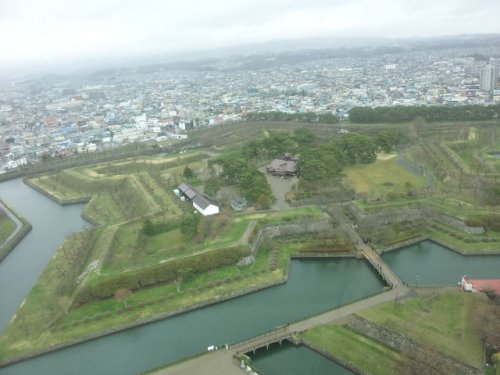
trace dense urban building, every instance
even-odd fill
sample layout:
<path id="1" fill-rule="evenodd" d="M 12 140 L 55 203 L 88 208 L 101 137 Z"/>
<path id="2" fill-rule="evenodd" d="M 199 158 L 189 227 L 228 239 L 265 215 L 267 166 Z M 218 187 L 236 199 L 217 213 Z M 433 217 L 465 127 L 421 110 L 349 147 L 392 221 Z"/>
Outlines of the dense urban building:
<path id="1" fill-rule="evenodd" d="M 249 62 L 243 57 L 221 59 L 181 70 L 181 65 L 116 69 L 84 75 L 51 75 L 39 78 L 12 79 L 0 83 L 0 168 L 4 171 L 41 160 L 45 157 L 64 157 L 78 153 L 89 153 L 137 142 L 160 142 L 169 140 L 173 142 L 188 138 L 190 130 L 199 127 L 210 127 L 226 122 L 242 121 L 248 113 L 280 112 L 288 114 L 309 113 L 330 114 L 347 120 L 350 108 L 356 107 L 440 105 L 453 106 L 472 104 L 486 105 L 500 102 L 500 90 L 496 90 L 498 60 L 490 56 L 499 56 L 500 47 L 494 47 L 415 50 L 404 52 L 375 54 L 364 57 L 327 57 L 312 53 L 308 59 L 291 59 L 275 63 L 272 57 Z"/>

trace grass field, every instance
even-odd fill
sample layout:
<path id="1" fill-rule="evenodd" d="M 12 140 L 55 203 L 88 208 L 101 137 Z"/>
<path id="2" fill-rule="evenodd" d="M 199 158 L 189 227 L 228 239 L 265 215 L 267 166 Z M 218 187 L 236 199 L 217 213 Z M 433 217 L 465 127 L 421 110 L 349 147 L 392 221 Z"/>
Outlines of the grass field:
<path id="1" fill-rule="evenodd" d="M 277 269 L 270 269 L 270 260 L 273 255 L 269 249 L 263 249 L 258 254 L 255 263 L 244 267 L 226 266 L 195 276 L 179 285 L 170 283 L 136 291 L 127 301 L 129 308 L 125 310 L 123 301 L 112 299 L 92 302 L 79 308 L 71 309 L 64 313 L 64 305 L 67 309 L 71 301 L 70 297 L 58 297 L 56 293 L 59 281 L 57 274 L 58 264 L 65 261 L 64 257 L 57 256 L 53 258 L 35 286 L 31 291 L 22 307 L 17 311 L 17 317 L 6 329 L 0 338 L 0 359 L 5 359 L 13 356 L 31 352 L 44 347 L 132 322 L 154 315 L 173 311 L 218 297 L 261 285 L 282 280 L 287 270 L 281 266 L 288 267 L 288 250 L 282 253 L 287 258 Z M 100 236 L 91 259 L 102 250 L 99 241 L 108 242 L 115 230 L 112 226 Z"/>
<path id="2" fill-rule="evenodd" d="M 357 193 L 366 193 L 370 198 L 384 197 L 388 192 L 403 193 L 408 192 L 405 184 L 409 183 L 412 186 L 417 189 L 425 186 L 425 178 L 414 174 L 406 169 L 398 162 L 398 157 L 385 160 L 378 159 L 374 163 L 366 165 L 357 165 L 349 167 L 345 169 L 346 181 Z"/>
<path id="3" fill-rule="evenodd" d="M 129 308 L 125 309 L 123 301 L 111 299 L 91 302 L 80 307 L 71 307 L 73 295 L 78 286 L 111 278 L 125 271 L 141 268 L 203 252 L 237 245 L 250 224 L 257 221 L 260 225 L 285 223 L 303 220 L 326 219 L 326 214 L 316 207 L 304 207 L 277 212 L 270 211 L 242 214 L 224 212 L 220 215 L 200 219 L 207 229 L 202 238 L 185 239 L 180 230 L 180 220 L 186 212 L 193 212 L 190 203 L 179 201 L 170 190 L 185 166 L 177 164 L 153 163 L 131 159 L 114 165 L 81 167 L 34 178 L 32 182 L 62 200 L 91 197 L 83 212 L 102 224 L 92 231 L 92 243 L 78 234 L 66 239 L 18 311 L 17 316 L 0 337 L 0 358 L 25 353 L 60 342 L 108 329 L 153 315 L 183 308 L 223 295 L 234 293 L 243 289 L 281 280 L 286 273 L 290 254 L 299 248 L 293 246 L 279 254 L 279 263 L 272 267 L 271 258 L 276 257 L 276 251 L 262 250 L 253 264 L 245 267 L 226 266 L 193 276 L 188 280 L 173 282 L 135 291 L 127 301 Z M 173 223 L 167 231 L 151 236 L 144 235 L 141 230 L 146 217 L 156 223 Z M 77 255 L 71 249 L 85 249 L 85 254 L 76 262 Z M 189 164 L 191 168 L 200 169 L 202 164 L 196 161 Z M 90 263 L 95 267 L 88 270 Z"/>
<path id="4" fill-rule="evenodd" d="M 397 304 L 390 302 L 359 313 L 359 315 L 366 319 L 407 336 L 416 341 L 429 346 L 451 357 L 480 369 L 482 361 L 482 346 L 479 335 L 474 327 L 474 313 L 478 305 L 485 296 L 481 294 L 468 294 L 460 292 L 453 293 L 439 294 L 430 296 L 405 300 Z"/>
<path id="5" fill-rule="evenodd" d="M 14 222 L 7 216 L 2 212 L 2 214 L 0 218 L 0 244 L 2 244 L 12 233 L 15 230 L 16 226 Z"/>
<path id="6" fill-rule="evenodd" d="M 321 325 L 305 332 L 301 337 L 304 341 L 322 349 L 337 359 L 345 363 L 349 363 L 353 365 L 358 369 L 373 375 L 386 375 L 393 374 L 397 375 L 401 373 L 399 366 L 405 359 L 402 354 L 376 341 L 361 335 L 346 327 L 336 324 L 330 324 L 328 325 Z"/>
<path id="7" fill-rule="evenodd" d="M 481 368 L 483 359 L 482 344 L 474 322 L 474 314 L 479 303 L 484 303 L 485 296 L 477 294 L 468 294 L 460 292 L 452 292 L 423 297 L 408 299 L 395 304 L 391 302 L 363 311 L 358 315 L 366 319 L 430 347 L 437 351 L 474 367 Z M 370 374 L 400 374 L 407 365 L 411 366 L 412 357 L 410 353 L 403 353 L 388 347 L 382 343 L 362 335 L 345 326 L 338 324 L 319 325 L 305 332 L 301 337 L 306 342 L 329 353 L 338 360 L 352 364 L 357 368 Z"/>

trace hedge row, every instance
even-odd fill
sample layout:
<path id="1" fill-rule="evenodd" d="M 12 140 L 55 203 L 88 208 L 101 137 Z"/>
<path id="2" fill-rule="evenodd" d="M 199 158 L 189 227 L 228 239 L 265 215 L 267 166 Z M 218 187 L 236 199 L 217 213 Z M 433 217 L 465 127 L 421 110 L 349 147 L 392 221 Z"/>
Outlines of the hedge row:
<path id="1" fill-rule="evenodd" d="M 483 215 L 481 216 L 476 216 L 469 218 L 465 221 L 465 224 L 471 227 L 483 227 L 488 230 L 493 231 L 500 232 L 500 215 Z"/>
<path id="2" fill-rule="evenodd" d="M 141 270 L 126 272 L 90 285 L 85 285 L 80 288 L 75 295 L 74 300 L 74 304 L 78 306 L 98 300 L 106 299 L 112 297 L 115 291 L 121 288 L 135 290 L 173 281 L 182 276 L 182 270 L 189 269 L 192 274 L 197 274 L 221 267 L 227 265 L 235 264 L 242 257 L 248 254 L 248 250 L 243 248 L 224 248 L 192 256 L 155 265 Z"/>

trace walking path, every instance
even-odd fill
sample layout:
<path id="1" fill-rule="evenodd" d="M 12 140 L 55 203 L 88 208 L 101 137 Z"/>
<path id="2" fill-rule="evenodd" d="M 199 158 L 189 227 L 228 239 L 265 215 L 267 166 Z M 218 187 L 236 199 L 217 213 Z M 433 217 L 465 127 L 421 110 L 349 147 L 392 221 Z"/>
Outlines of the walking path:
<path id="1" fill-rule="evenodd" d="M 358 312 L 377 305 L 406 296 L 410 291 L 410 289 L 401 285 L 390 290 L 345 306 L 290 325 L 244 341 L 230 346 L 228 349 L 221 349 L 161 370 L 154 372 L 155 375 L 171 375 L 178 374 L 201 375 L 240 375 L 244 372 L 237 367 L 237 363 L 233 357 L 238 353 L 253 350 L 253 348 L 266 346 L 267 343 L 276 342 L 293 333 L 299 333 L 320 324 L 325 324 L 333 322 Z"/>
<path id="2" fill-rule="evenodd" d="M 350 220 L 345 217 L 338 205 L 330 208 L 329 212 L 339 223 L 347 233 L 360 252 L 370 263 L 392 288 L 391 290 L 307 319 L 274 330 L 261 335 L 232 345 L 227 348 L 192 359 L 153 373 L 159 375 L 187 374 L 192 375 L 233 374 L 238 375 L 243 373 L 237 366 L 234 356 L 238 354 L 243 353 L 278 342 L 307 330 L 317 325 L 330 323 L 371 307 L 393 300 L 404 297 L 409 294 L 410 289 L 402 283 L 400 279 L 373 249 L 368 244 L 364 243 Z"/>

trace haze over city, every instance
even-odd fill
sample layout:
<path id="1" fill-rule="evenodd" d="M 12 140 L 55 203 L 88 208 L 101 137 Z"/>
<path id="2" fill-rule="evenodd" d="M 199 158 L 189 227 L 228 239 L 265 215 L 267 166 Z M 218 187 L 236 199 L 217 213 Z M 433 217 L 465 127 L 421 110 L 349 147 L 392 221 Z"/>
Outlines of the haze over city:
<path id="1" fill-rule="evenodd" d="M 3 37 L 0 58 L 0 69 L 4 75 L 38 67 L 56 67 L 68 65 L 77 68 L 89 63 L 98 66 L 112 62 L 123 63 L 123 59 L 161 58 L 183 53 L 274 41 L 313 38 L 334 38 L 347 41 L 361 37 L 400 38 L 495 33 L 500 32 L 497 16 L 500 12 L 500 2 L 493 0 L 468 1 L 464 0 L 442 1 L 406 1 L 384 0 L 328 1 L 324 0 L 302 1 L 243 1 L 235 2 L 224 0 L 205 2 L 190 0 L 180 2 L 155 0 L 133 1 L 105 0 L 76 1 L 52 0 L 42 2 L 30 0 L 0 3 L 0 33 Z"/>

